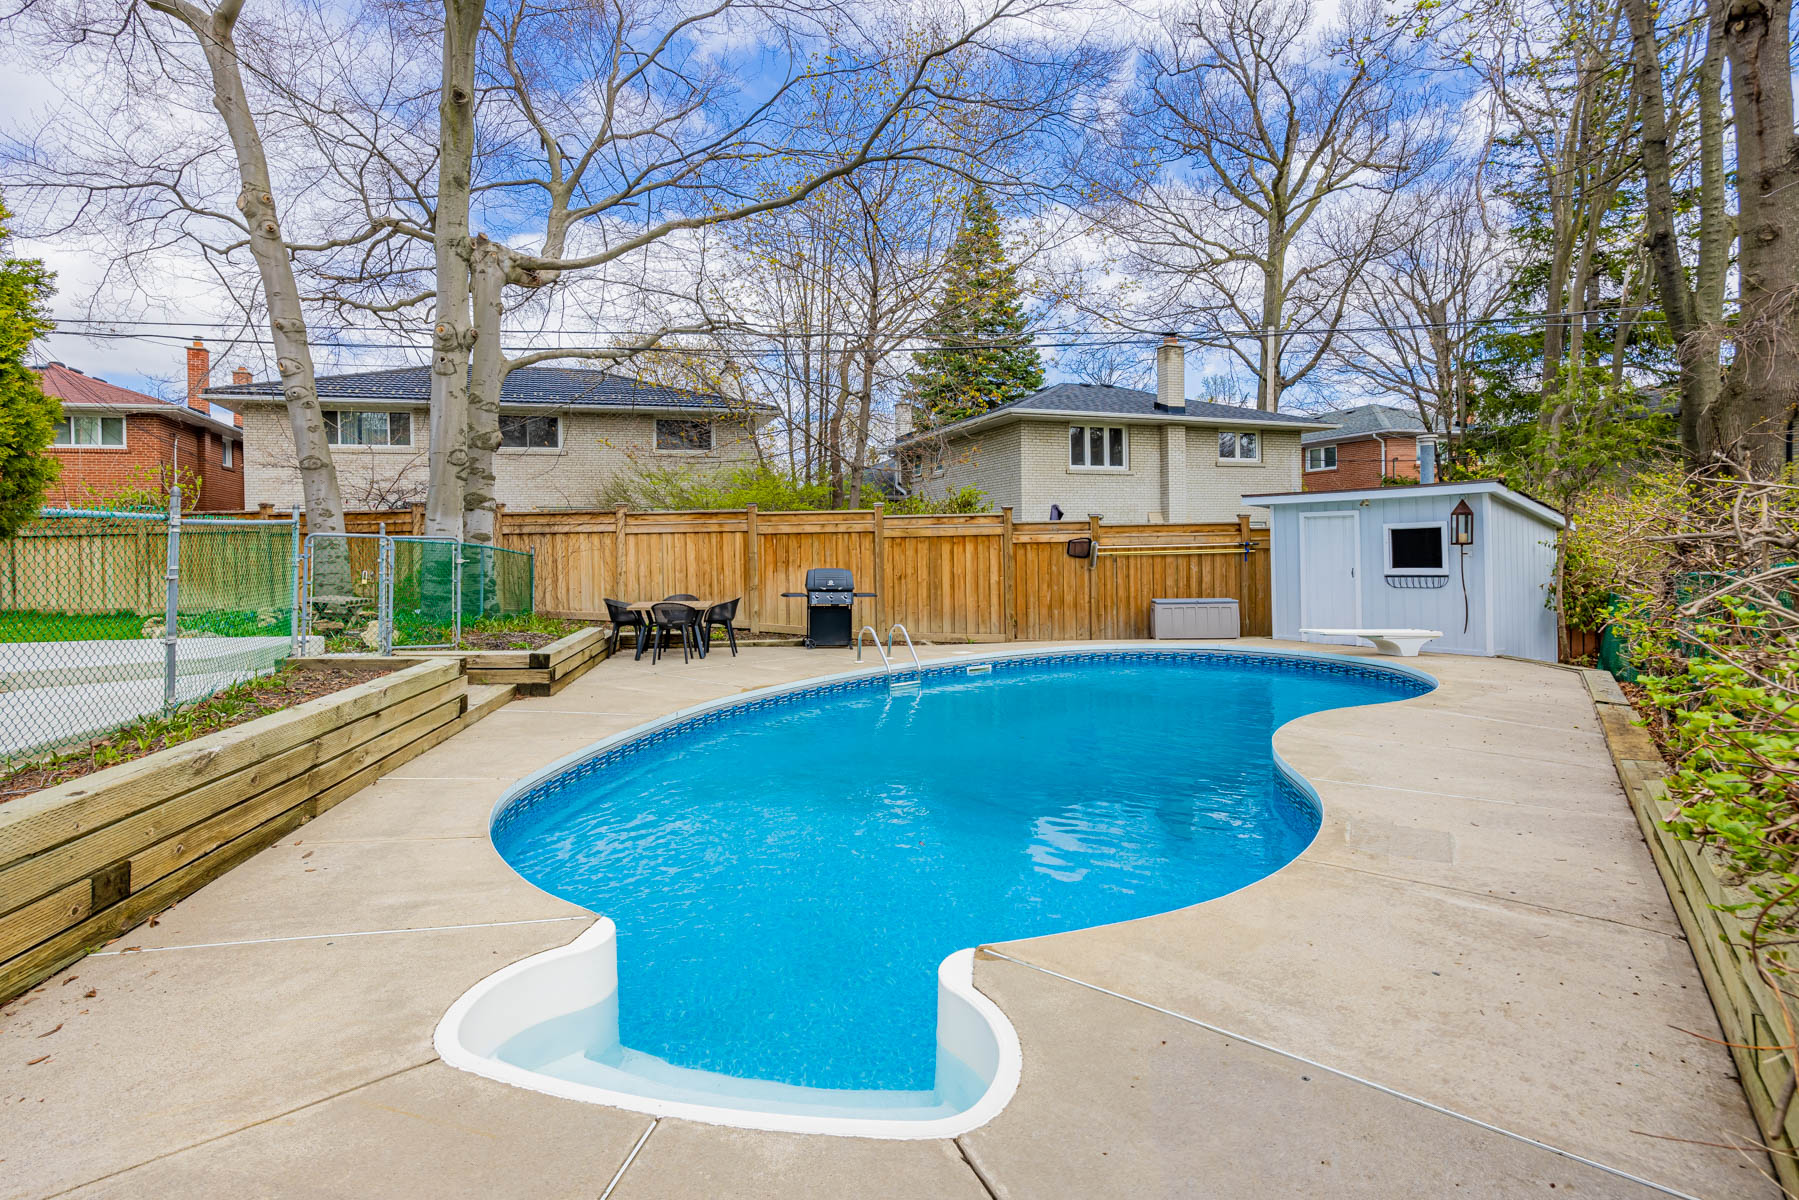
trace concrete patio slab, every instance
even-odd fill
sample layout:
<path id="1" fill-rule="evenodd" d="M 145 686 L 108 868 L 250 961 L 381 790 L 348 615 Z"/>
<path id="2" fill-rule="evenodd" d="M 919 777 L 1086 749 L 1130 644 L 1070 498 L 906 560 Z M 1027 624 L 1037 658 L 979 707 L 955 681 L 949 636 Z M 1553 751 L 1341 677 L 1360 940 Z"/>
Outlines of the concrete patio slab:
<path id="1" fill-rule="evenodd" d="M 506 784 L 613 732 L 694 703 L 853 667 L 850 653 L 781 647 L 652 666 L 623 655 L 602 663 L 557 696 L 516 702 L 351 799 L 113 946 L 145 949 L 88 959 L 0 1012 L 0 1197 L 228 1195 L 602 1195 L 636 1147 L 607 1200 L 664 1196 L 1035 1197 L 1644 1194 L 1641 1186 L 1423 1106 L 1233 1039 L 1242 1035 L 1699 1197 L 1773 1196 L 1754 1156 L 1691 1143 L 1746 1144 L 1755 1134 L 1725 1052 L 1689 1033 L 1717 1036 L 1716 1019 L 1621 795 L 1577 675 L 1531 664 L 1427 655 L 1416 662 L 1443 687 L 1406 703 L 1318 714 L 1286 727 L 1276 745 L 1322 794 L 1325 824 L 1313 846 L 1281 873 L 1226 898 L 1155 918 L 1011 945 L 1004 951 L 1079 982 L 994 958 L 975 977 L 1015 1022 L 1026 1044 L 1022 1089 L 998 1119 L 955 1142 L 902 1143 L 755 1133 L 664 1121 L 625 1112 L 554 1100 L 450 1071 L 434 1060 L 430 1032 L 453 999 L 501 965 L 573 939 L 587 920 L 516 878 L 485 840 L 486 816 Z M 1170 1009 L 1173 1016 L 1094 990 L 1095 985 Z M 925 647 L 927 659 L 988 648 Z"/>
<path id="2" fill-rule="evenodd" d="M 992 1200 L 952 1141 L 901 1142 L 828 1138 L 729 1129 L 672 1120 L 661 1120 L 607 1200 L 693 1200 L 700 1197 L 729 1197 L 733 1200 L 917 1200 Z"/>
<path id="3" fill-rule="evenodd" d="M 512 1150 L 545 1142 L 558 1148 L 541 1170 L 530 1170 L 528 1193 L 534 1200 L 593 1200 L 623 1162 L 650 1119 L 592 1106 L 573 1105 L 513 1089 L 431 1062 L 140 1166 L 69 1193 L 80 1200 L 140 1197 L 234 1197 L 277 1196 L 316 1200 L 368 1200 L 372 1197 L 430 1196 L 434 1200 L 483 1200 L 520 1194 L 521 1164 Z"/>
<path id="4" fill-rule="evenodd" d="M 1498 1198 L 1534 1194 L 1647 1199 L 1664 1193 L 1280 1055 L 1012 963 L 988 959 L 977 963 L 978 984 L 1007 1011 L 1020 1033 L 1028 1066 L 1018 1096 L 995 1121 L 959 1139 L 1000 1200 L 1061 1195 L 1236 1200 L 1306 1196 L 1379 1200 L 1396 1196 Z M 1073 1045 L 1063 1040 L 1071 1027 L 1084 1032 Z"/>

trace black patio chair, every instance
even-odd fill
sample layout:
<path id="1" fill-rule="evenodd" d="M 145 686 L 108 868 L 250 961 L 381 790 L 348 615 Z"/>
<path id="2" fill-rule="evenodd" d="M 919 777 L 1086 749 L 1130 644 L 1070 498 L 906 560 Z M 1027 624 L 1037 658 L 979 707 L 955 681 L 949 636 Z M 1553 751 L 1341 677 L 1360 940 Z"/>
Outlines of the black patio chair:
<path id="1" fill-rule="evenodd" d="M 604 600 L 612 627 L 609 639 L 608 655 L 616 653 L 621 639 L 622 629 L 629 628 L 633 629 L 636 657 L 640 659 L 644 648 L 649 622 L 641 612 L 634 611 L 625 603 L 608 598 Z"/>
<path id="2" fill-rule="evenodd" d="M 652 664 L 657 663 L 670 633 L 678 631 L 682 639 L 684 664 L 690 660 L 690 650 L 697 650 L 697 630 L 702 613 L 697 609 L 685 603 L 662 602 L 651 606 L 651 630 Z"/>
<path id="3" fill-rule="evenodd" d="M 709 648 L 712 632 L 715 628 L 722 626 L 726 633 L 732 655 L 737 656 L 737 649 L 733 624 L 741 597 L 724 603 L 714 605 L 706 611 L 700 630 L 701 645 Z"/>

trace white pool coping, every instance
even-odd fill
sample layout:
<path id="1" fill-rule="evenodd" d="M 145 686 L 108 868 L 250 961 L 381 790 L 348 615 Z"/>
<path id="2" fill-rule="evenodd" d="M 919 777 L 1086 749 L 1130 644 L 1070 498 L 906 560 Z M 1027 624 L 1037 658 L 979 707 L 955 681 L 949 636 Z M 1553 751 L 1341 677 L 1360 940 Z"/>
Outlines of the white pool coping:
<path id="1" fill-rule="evenodd" d="M 483 979 L 451 1005 L 433 1032 L 436 1051 L 449 1066 L 540 1093 L 652 1115 L 745 1129 L 894 1140 L 948 1139 L 981 1127 L 998 1115 L 1016 1092 L 1022 1072 L 1022 1052 L 1017 1033 L 1002 1011 L 973 986 L 974 947 L 952 953 L 939 965 L 938 1054 L 953 1054 L 987 1082 L 976 1102 L 949 1116 L 914 1119 L 766 1111 L 741 1107 L 701 1104 L 570 1080 L 506 1062 L 495 1052 L 513 1036 L 544 1022 L 612 1000 L 617 988 L 616 925 L 602 914 L 571 943 L 525 958 Z M 1390 660 L 1208 642 L 1112 642 L 980 652 L 930 660 L 925 670 L 1024 657 L 1079 657 L 1108 652 L 1201 651 L 1359 665 L 1437 686 L 1439 681 L 1422 670 Z M 606 751 L 695 716 L 778 695 L 811 690 L 837 682 L 911 673 L 872 666 L 748 691 L 681 709 L 601 740 L 558 759 L 507 788 L 490 811 L 489 826 L 513 800 L 541 782 Z M 1321 808 L 1317 792 L 1270 746 L 1274 767 Z"/>

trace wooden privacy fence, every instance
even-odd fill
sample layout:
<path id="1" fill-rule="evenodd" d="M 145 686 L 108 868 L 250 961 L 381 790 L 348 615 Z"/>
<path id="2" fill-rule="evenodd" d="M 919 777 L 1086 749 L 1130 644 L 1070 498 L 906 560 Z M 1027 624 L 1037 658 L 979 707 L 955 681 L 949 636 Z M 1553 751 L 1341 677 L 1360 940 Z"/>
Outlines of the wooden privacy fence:
<path id="1" fill-rule="evenodd" d="M 720 512 L 506 512 L 498 544 L 536 553 L 536 609 L 547 614 L 604 620 L 604 598 L 643 600 L 675 593 L 743 596 L 737 621 L 752 631 L 799 633 L 805 628 L 805 601 L 781 595 L 802 589 L 807 568 L 826 566 L 850 569 L 859 590 L 877 593 L 860 609 L 857 620 L 882 630 L 899 621 L 919 640 L 984 642 L 1017 640 L 1143 638 L 1150 632 L 1150 600 L 1160 597 L 1219 597 L 1239 599 L 1244 635 L 1271 633 L 1268 531 L 1251 528 L 1246 517 L 1233 524 L 1123 525 L 1013 522 L 1009 508 L 996 514 L 891 516 L 881 510 L 765 513 L 752 509 Z M 1094 552 L 1087 558 L 1070 557 L 1069 545 L 1086 538 Z"/>

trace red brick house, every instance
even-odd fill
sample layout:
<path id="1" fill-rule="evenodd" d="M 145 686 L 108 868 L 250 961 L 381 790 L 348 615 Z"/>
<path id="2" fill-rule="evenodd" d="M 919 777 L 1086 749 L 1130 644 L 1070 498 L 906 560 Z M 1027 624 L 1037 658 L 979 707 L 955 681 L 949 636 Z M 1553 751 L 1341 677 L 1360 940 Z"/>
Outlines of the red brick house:
<path id="1" fill-rule="evenodd" d="M 1434 443 L 1436 439 L 1415 413 L 1396 407 L 1372 404 L 1312 415 L 1337 427 L 1302 435 L 1302 490 L 1306 492 L 1344 491 L 1380 487 L 1387 478 L 1416 481 L 1420 478 L 1419 443 Z"/>
<path id="2" fill-rule="evenodd" d="M 45 496 L 46 505 L 80 507 L 125 488 L 172 480 L 177 470 L 198 475 L 203 486 L 195 508 L 200 511 L 230 511 L 244 508 L 242 420 L 226 410 L 213 408 L 199 395 L 209 384 L 209 353 L 198 340 L 188 351 L 188 404 L 182 405 L 109 383 L 55 361 L 35 368 L 43 391 L 61 402 L 63 416 L 48 452 L 62 462 L 61 475 Z"/>

